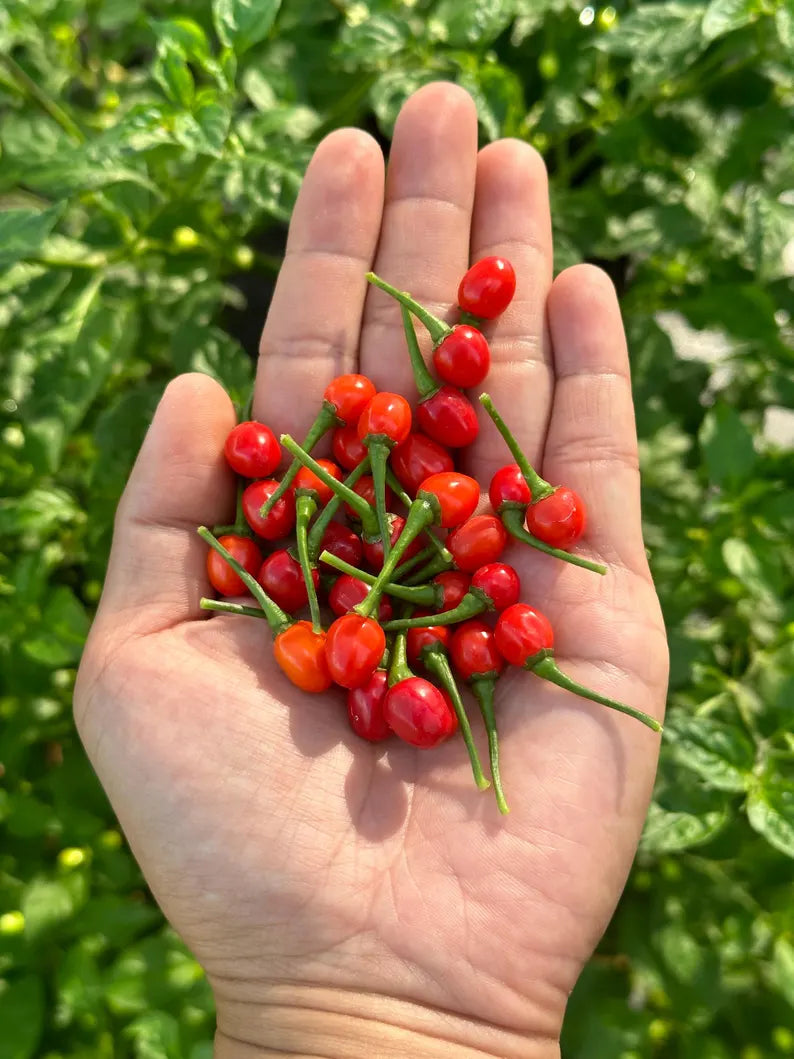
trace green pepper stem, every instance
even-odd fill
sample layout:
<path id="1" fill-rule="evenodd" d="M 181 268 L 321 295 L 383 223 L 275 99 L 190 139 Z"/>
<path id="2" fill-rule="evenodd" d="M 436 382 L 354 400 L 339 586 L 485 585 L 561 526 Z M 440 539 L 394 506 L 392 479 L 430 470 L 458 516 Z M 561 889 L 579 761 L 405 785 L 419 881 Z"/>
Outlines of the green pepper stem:
<path id="1" fill-rule="evenodd" d="M 530 534 L 524 525 L 525 509 L 521 508 L 505 508 L 500 515 L 501 520 L 505 528 L 512 537 L 541 551 L 573 565 L 587 569 L 603 576 L 607 573 L 607 567 L 598 563 L 547 544 Z"/>
<path id="2" fill-rule="evenodd" d="M 293 624 L 292 619 L 277 605 L 252 576 L 219 542 L 206 527 L 200 526 L 197 532 L 210 546 L 221 555 L 240 578 L 247 589 L 260 605 L 265 614 L 274 637 Z"/>
<path id="3" fill-rule="evenodd" d="M 410 587 L 394 583 L 388 583 L 384 588 L 385 593 L 417 606 L 432 606 L 438 603 L 439 591 L 437 591 L 438 586 L 428 585 Z M 320 560 L 340 572 L 354 577 L 368 585 L 374 585 L 377 579 L 375 575 L 356 567 L 327 551 L 322 551 Z"/>
<path id="4" fill-rule="evenodd" d="M 472 326 L 482 331 L 484 325 L 488 323 L 488 320 L 479 317 L 465 310 L 460 310 L 459 324 Z"/>
<path id="5" fill-rule="evenodd" d="M 412 319 L 409 310 L 401 304 L 401 311 L 405 336 L 413 375 L 420 400 L 425 400 L 432 396 L 440 387 L 440 383 L 434 379 L 429 370 L 421 353 Z"/>
<path id="6" fill-rule="evenodd" d="M 449 558 L 447 559 L 442 556 L 436 555 L 416 572 L 407 580 L 407 584 L 424 583 L 438 574 L 454 568 L 455 564 L 451 554 L 447 552 Z"/>
<path id="7" fill-rule="evenodd" d="M 491 786 L 484 774 L 465 709 L 447 657 L 440 645 L 434 644 L 422 651 L 422 663 L 438 680 L 451 699 L 457 716 L 459 725 L 469 756 L 476 785 L 481 791 Z"/>
<path id="8" fill-rule="evenodd" d="M 322 630 L 322 622 L 317 595 L 312 574 L 312 565 L 308 550 L 308 525 L 317 508 L 316 495 L 299 491 L 296 500 L 296 541 L 299 561 L 306 589 L 313 631 L 319 634 Z"/>
<path id="9" fill-rule="evenodd" d="M 499 813 L 506 814 L 510 811 L 505 799 L 502 786 L 500 772 L 498 737 L 494 708 L 494 692 L 496 676 L 492 675 L 477 678 L 471 681 L 470 688 L 479 705 L 488 736 L 489 757 L 495 795 Z"/>
<path id="10" fill-rule="evenodd" d="M 205 610 L 254 617 L 262 619 L 267 619 L 267 614 L 260 608 L 256 608 L 221 600 L 214 600 L 203 596 L 200 601 L 200 609 Z"/>
<path id="11" fill-rule="evenodd" d="M 420 496 L 411 506 L 401 533 L 391 550 L 389 557 L 384 563 L 370 591 L 363 601 L 355 607 L 353 611 L 369 618 L 378 610 L 381 596 L 386 586 L 391 580 L 394 572 L 404 554 L 414 539 L 436 520 L 438 514 L 430 498 Z"/>
<path id="12" fill-rule="evenodd" d="M 369 453 L 373 482 L 377 521 L 383 549 L 384 561 L 388 558 L 391 548 L 391 528 L 388 521 L 385 501 L 386 479 L 386 468 L 388 459 L 393 443 L 383 435 L 371 435 L 364 440 Z"/>
<path id="13" fill-rule="evenodd" d="M 528 667 L 530 671 L 562 688 L 582 697 L 629 715 L 642 723 L 656 732 L 662 732 L 662 725 L 651 716 L 633 707 L 610 698 L 591 690 L 564 674 L 557 665 L 553 657 L 546 655 Z"/>
<path id="14" fill-rule="evenodd" d="M 376 515 L 369 503 L 362 497 L 343 483 L 336 479 L 287 434 L 282 434 L 280 440 L 285 449 L 294 455 L 299 463 L 307 467 L 343 501 L 349 504 L 361 521 L 365 535 L 379 538 L 380 533 Z"/>
<path id="15" fill-rule="evenodd" d="M 324 534 L 343 501 L 339 495 L 335 494 L 324 507 L 312 526 L 308 538 L 308 552 L 312 564 L 316 562 Z M 350 472 L 343 484 L 350 488 L 369 470 L 369 454 Z"/>
<path id="16" fill-rule="evenodd" d="M 305 436 L 302 447 L 306 452 L 310 452 L 320 439 L 332 428 L 339 425 L 340 421 L 337 416 L 335 406 L 324 401 L 322 407 Z M 260 514 L 263 518 L 267 516 L 273 508 L 280 497 L 284 495 L 294 479 L 301 465 L 301 461 L 295 457 L 288 468 L 278 487 L 261 508 Z"/>
<path id="17" fill-rule="evenodd" d="M 430 334 L 434 345 L 438 345 L 452 330 L 450 326 L 432 314 L 412 297 L 408 292 L 401 291 L 382 279 L 373 272 L 368 272 L 366 277 L 369 282 L 392 296 L 422 322 Z"/>
<path id="18" fill-rule="evenodd" d="M 388 686 L 391 687 L 403 680 L 411 678 L 414 674 L 408 665 L 407 656 L 406 638 L 405 634 L 400 634 L 394 641 L 388 673 Z"/>
<path id="19" fill-rule="evenodd" d="M 494 406 L 490 396 L 486 393 L 482 393 L 479 398 L 481 403 L 496 426 L 500 434 L 505 441 L 519 468 L 530 491 L 531 501 L 535 502 L 554 493 L 554 488 L 537 474 L 518 445 L 513 435 Z"/>
<path id="20" fill-rule="evenodd" d="M 423 628 L 442 625 L 450 625 L 465 621 L 493 608 L 492 602 L 488 596 L 477 588 L 470 588 L 457 606 L 449 610 L 426 616 L 407 619 L 401 618 L 387 622 L 383 627 L 386 632 L 399 631 L 414 628 Z"/>
<path id="21" fill-rule="evenodd" d="M 237 485 L 236 502 L 236 509 L 234 527 L 234 532 L 239 535 L 244 536 L 252 536 L 251 530 L 248 524 L 243 511 L 242 499 L 243 493 L 246 487 L 246 483 L 241 479 L 238 479 Z"/>
<path id="22" fill-rule="evenodd" d="M 395 572 L 393 583 L 400 582 L 415 568 L 424 564 L 435 554 L 435 550 L 431 547 L 427 547 L 401 564 Z"/>

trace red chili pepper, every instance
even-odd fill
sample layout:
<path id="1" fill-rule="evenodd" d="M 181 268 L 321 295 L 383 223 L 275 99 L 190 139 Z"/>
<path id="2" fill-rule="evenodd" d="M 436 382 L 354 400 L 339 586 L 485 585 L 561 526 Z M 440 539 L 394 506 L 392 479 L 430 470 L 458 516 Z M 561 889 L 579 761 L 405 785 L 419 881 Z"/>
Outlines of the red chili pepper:
<path id="1" fill-rule="evenodd" d="M 332 437 L 332 453 L 336 461 L 347 470 L 352 470 L 360 464 L 367 456 L 368 450 L 358 436 L 357 422 L 347 424 L 334 430 Z"/>
<path id="2" fill-rule="evenodd" d="M 515 272 L 510 262 L 503 258 L 495 256 L 491 256 L 482 259 L 470 267 L 461 280 L 458 291 L 458 304 L 464 312 L 479 319 L 493 319 L 502 314 L 511 302 L 515 292 L 516 284 Z"/>
<path id="3" fill-rule="evenodd" d="M 655 731 L 662 731 L 662 726 L 658 721 L 639 710 L 593 691 L 575 681 L 560 671 L 554 659 L 554 637 L 551 623 L 541 612 L 524 603 L 517 603 L 503 611 L 498 618 L 494 632 L 496 647 L 508 663 L 530 670 L 540 677 L 580 696 L 630 715 Z"/>
<path id="4" fill-rule="evenodd" d="M 383 543 L 379 536 L 373 539 L 365 536 L 362 540 L 363 550 L 363 557 L 372 570 L 378 571 L 382 568 L 384 561 Z M 401 535 L 406 521 L 401 515 L 390 515 L 388 520 L 390 525 L 390 543 L 393 547 Z M 422 550 L 421 540 L 418 536 L 406 549 L 397 566 L 408 561 Z"/>
<path id="5" fill-rule="evenodd" d="M 325 506 L 334 495 L 332 488 L 309 468 L 300 465 L 294 480 L 294 491 L 297 495 L 299 491 L 313 492 L 315 495 L 318 506 Z M 337 481 L 341 481 L 342 475 L 339 467 L 331 461 L 326 459 L 318 459 L 317 463 L 330 475 Z"/>
<path id="6" fill-rule="evenodd" d="M 252 482 L 242 493 L 242 506 L 245 519 L 256 534 L 266 540 L 273 541 L 286 537 L 293 529 L 296 517 L 294 492 L 290 489 L 285 492 L 267 516 L 262 517 L 261 510 L 263 506 L 279 487 L 279 483 L 271 478 Z"/>
<path id="7" fill-rule="evenodd" d="M 309 453 L 320 439 L 331 429 L 357 419 L 368 402 L 375 393 L 375 386 L 367 377 L 356 374 L 347 374 L 334 378 L 325 389 L 323 404 L 306 436 L 302 448 Z M 293 459 L 275 493 L 268 499 L 261 512 L 264 518 L 291 485 L 300 465 L 299 460 Z"/>
<path id="8" fill-rule="evenodd" d="M 277 663 L 289 680 L 301 690 L 312 693 L 319 693 L 327 690 L 333 684 L 326 657 L 326 635 L 324 631 L 316 632 L 309 621 L 298 621 L 276 636 L 274 642 L 274 656 Z"/>
<path id="9" fill-rule="evenodd" d="M 509 812 L 502 788 L 500 770 L 498 736 L 494 708 L 494 696 L 495 684 L 503 669 L 505 663 L 497 649 L 493 630 L 483 622 L 475 619 L 462 624 L 454 630 L 449 648 L 451 658 L 456 670 L 470 685 L 473 693 L 478 702 L 488 735 L 490 763 L 497 805 L 502 814 Z"/>
<path id="10" fill-rule="evenodd" d="M 389 689 L 383 703 L 383 715 L 391 730 L 403 741 L 422 749 L 434 748 L 454 734 L 458 727 L 458 722 L 451 702 L 445 694 L 424 678 L 413 676 L 400 681 Z"/>
<path id="11" fill-rule="evenodd" d="M 438 612 L 451 611 L 460 604 L 470 587 L 471 579 L 467 573 L 457 570 L 453 570 L 440 573 L 433 577 L 433 583 L 440 588 L 442 597 L 437 607 Z"/>
<path id="12" fill-rule="evenodd" d="M 380 742 L 390 737 L 393 733 L 385 718 L 383 708 L 385 698 L 388 691 L 388 673 L 382 669 L 377 669 L 372 675 L 367 683 L 348 692 L 347 703 L 348 715 L 351 727 L 358 736 L 371 742 Z"/>
<path id="13" fill-rule="evenodd" d="M 369 591 L 369 586 L 361 580 L 348 574 L 343 574 L 335 582 L 329 592 L 328 599 L 329 606 L 336 616 L 341 616 L 350 612 L 356 606 L 363 601 Z M 378 619 L 381 624 L 389 621 L 393 613 L 392 605 L 388 597 L 382 596 L 380 603 Z"/>
<path id="14" fill-rule="evenodd" d="M 253 479 L 267 477 L 275 471 L 281 460 L 281 448 L 275 435 L 269 427 L 257 421 L 246 421 L 235 426 L 227 436 L 224 448 L 225 457 L 230 467 L 240 476 Z"/>
<path id="15" fill-rule="evenodd" d="M 408 660 L 411 665 L 421 664 L 423 652 L 428 648 L 438 643 L 445 649 L 450 639 L 450 630 L 444 625 L 433 625 L 419 628 L 411 628 L 406 631 L 406 647 Z M 431 614 L 427 611 L 415 611 L 415 617 L 425 617 Z"/>
<path id="16" fill-rule="evenodd" d="M 400 618 L 387 623 L 386 631 L 412 630 L 430 623 L 439 626 L 453 625 L 471 618 L 487 610 L 500 611 L 516 603 L 520 594 L 520 580 L 515 570 L 506 564 L 498 563 L 491 563 L 480 568 L 472 575 L 470 588 L 455 608 L 423 617 Z"/>
<path id="17" fill-rule="evenodd" d="M 480 394 L 480 401 L 508 446 L 530 493 L 529 506 L 524 510 L 517 495 L 514 472 L 503 467 L 492 480 L 489 493 L 507 531 L 515 538 L 567 562 L 605 575 L 606 566 L 570 554 L 566 549 L 576 542 L 586 526 L 585 507 L 580 497 L 567 487 L 554 487 L 538 475 L 521 450 L 512 434 L 495 408 L 488 394 Z M 539 515 L 529 514 L 540 507 Z M 539 530 L 536 535 L 531 526 Z"/>
<path id="18" fill-rule="evenodd" d="M 524 509 L 531 502 L 531 493 L 528 485 L 518 465 L 514 463 L 505 466 L 496 471 L 491 480 L 489 488 L 489 499 L 494 511 L 498 514 L 502 513 L 506 505 Z"/>
<path id="19" fill-rule="evenodd" d="M 386 646 L 385 634 L 379 623 L 375 620 L 356 613 L 349 613 L 336 619 L 328 630 L 326 648 L 328 667 L 334 681 L 341 686 L 349 689 L 359 687 L 366 683 L 380 663 Z"/>
<path id="20" fill-rule="evenodd" d="M 354 492 L 367 502 L 371 507 L 375 507 L 376 499 L 376 491 L 374 478 L 370 475 L 364 475 L 354 484 L 353 488 Z M 385 491 L 385 501 L 387 510 L 394 506 L 395 500 L 394 495 L 387 485 Z M 347 504 L 344 505 L 345 512 L 351 519 L 357 519 L 356 511 Z"/>
<path id="21" fill-rule="evenodd" d="M 328 522 L 317 552 L 326 551 L 353 566 L 358 566 L 362 560 L 363 548 L 361 538 L 351 529 L 337 522 Z M 332 569 L 326 566 L 326 570 Z"/>
<path id="22" fill-rule="evenodd" d="M 473 405 L 461 391 L 448 385 L 438 387 L 433 394 L 418 404 L 416 414 L 417 421 L 422 431 L 434 440 L 450 448 L 460 448 L 473 444 L 479 433 L 479 422 Z"/>
<path id="23" fill-rule="evenodd" d="M 454 529 L 448 537 L 445 543 L 459 569 L 465 571 L 472 572 L 485 564 L 494 562 L 500 557 L 508 542 L 508 534 L 499 518 L 493 515 L 486 514 L 474 516 Z"/>
<path id="24" fill-rule="evenodd" d="M 488 343 L 483 334 L 477 329 L 468 325 L 458 325 L 433 351 L 433 363 L 437 373 L 444 382 L 463 389 L 479 386 L 487 376 L 490 366 L 490 351 Z"/>
<path id="25" fill-rule="evenodd" d="M 390 466 L 399 482 L 409 494 L 415 495 L 422 482 L 432 474 L 454 470 L 453 458 L 445 447 L 422 433 L 410 433 L 404 442 L 393 448 L 390 459 Z"/>
<path id="26" fill-rule="evenodd" d="M 247 594 L 243 582 L 220 554 L 211 549 L 207 555 L 207 574 L 212 587 L 223 596 L 234 596 Z M 220 536 L 219 541 L 236 560 L 243 567 L 252 575 L 255 575 L 261 563 L 261 552 L 252 538 L 231 534 Z"/>
<path id="27" fill-rule="evenodd" d="M 267 557 L 261 565 L 257 575 L 258 582 L 278 605 L 291 615 L 308 604 L 308 595 L 300 563 L 293 557 L 287 549 L 279 549 Z M 319 575 L 316 569 L 312 573 L 315 589 L 319 588 Z"/>
<path id="28" fill-rule="evenodd" d="M 371 471 L 375 484 L 375 509 L 386 558 L 390 550 L 386 495 L 386 466 L 391 449 L 406 439 L 411 429 L 412 417 L 410 405 L 401 395 L 387 392 L 382 392 L 375 395 L 366 406 L 358 422 L 358 435 L 369 451 Z"/>

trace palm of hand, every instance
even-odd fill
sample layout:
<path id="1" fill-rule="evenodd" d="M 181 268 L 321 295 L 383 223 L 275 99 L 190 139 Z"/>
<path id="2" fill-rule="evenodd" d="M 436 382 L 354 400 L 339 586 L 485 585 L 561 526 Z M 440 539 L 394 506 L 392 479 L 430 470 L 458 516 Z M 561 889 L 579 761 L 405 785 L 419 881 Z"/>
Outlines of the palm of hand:
<path id="1" fill-rule="evenodd" d="M 266 627 L 253 619 L 206 616 L 199 611 L 205 547 L 193 533 L 197 523 L 227 520 L 234 486 L 219 454 L 234 415 L 227 397 L 208 378 L 184 377 L 167 391 L 122 502 L 105 594 L 80 673 L 75 705 L 83 739 L 162 909 L 208 969 L 221 1005 L 227 982 L 333 985 L 410 999 L 524 1031 L 555 1035 L 572 985 L 613 910 L 633 854 L 651 786 L 659 738 L 636 723 L 516 672 L 502 679 L 498 694 L 503 776 L 513 813 L 500 819 L 490 794 L 475 791 L 463 745 L 456 739 L 431 753 L 392 743 L 367 745 L 349 733 L 341 702 L 297 693 L 272 662 Z M 523 598 L 538 603 L 557 628 L 559 664 L 583 683 L 659 716 L 664 702 L 667 656 L 662 620 L 642 549 L 630 390 L 619 313 L 606 279 L 587 266 L 567 271 L 550 288 L 551 246 L 543 170 L 530 148 L 507 140 L 476 155 L 476 126 L 469 98 L 448 86 L 430 86 L 407 103 L 396 130 L 382 219 L 381 153 L 363 133 L 339 132 L 323 143 L 310 169 L 293 220 L 288 251 L 263 338 L 254 411 L 276 428 L 301 434 L 329 378 L 357 365 L 382 388 L 411 394 L 398 310 L 376 291 L 366 301 L 363 276 L 377 248 L 376 270 L 429 303 L 449 303 L 468 258 L 501 251 L 512 258 L 524 290 L 494 332 L 489 390 L 547 479 L 573 485 L 590 503 L 589 545 L 611 568 L 605 579 L 520 548 L 511 556 L 522 576 Z M 509 458 L 485 423 L 467 468 L 482 481 Z"/>

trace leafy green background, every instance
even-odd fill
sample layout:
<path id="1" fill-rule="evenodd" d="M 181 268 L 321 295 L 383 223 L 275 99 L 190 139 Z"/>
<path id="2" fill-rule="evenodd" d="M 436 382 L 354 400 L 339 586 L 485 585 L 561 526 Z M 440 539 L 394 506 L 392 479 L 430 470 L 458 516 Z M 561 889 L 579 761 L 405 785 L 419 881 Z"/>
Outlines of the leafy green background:
<path id="1" fill-rule="evenodd" d="M 584 258 L 604 264 L 618 285 L 630 337 L 643 461 L 646 537 L 671 637 L 673 664 L 669 718 L 655 798 L 633 874 L 614 921 L 572 999 L 564 1041 L 565 1059 L 749 1059 L 794 1054 L 794 733 L 794 463 L 786 407 L 794 406 L 792 330 L 794 206 L 794 3 L 790 0 L 670 0 L 593 8 L 558 0 L 117 0 L 6 0 L 0 6 L 0 318 L 2 361 L 0 476 L 0 715 L 0 1059 L 67 1056 L 209 1059 L 213 1024 L 210 993 L 195 962 L 161 920 L 74 734 L 69 709 L 75 669 L 101 583 L 115 503 L 164 380 L 186 368 L 210 372 L 241 398 L 251 377 L 250 355 L 283 250 L 285 228 L 304 167 L 319 136 L 342 124 L 357 123 L 387 141 L 400 103 L 423 81 L 448 77 L 469 88 L 478 104 L 482 141 L 509 134 L 530 140 L 545 154 L 552 179 L 558 269 Z"/>

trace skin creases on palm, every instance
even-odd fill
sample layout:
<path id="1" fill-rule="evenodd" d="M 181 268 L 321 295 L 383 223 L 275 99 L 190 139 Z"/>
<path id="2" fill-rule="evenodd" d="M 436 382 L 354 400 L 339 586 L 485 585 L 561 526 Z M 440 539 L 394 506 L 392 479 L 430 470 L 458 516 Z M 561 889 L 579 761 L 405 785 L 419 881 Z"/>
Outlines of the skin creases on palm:
<path id="1" fill-rule="evenodd" d="M 569 992 L 609 920 L 629 870 L 649 801 L 659 737 L 633 721 L 516 671 L 502 677 L 497 692 L 503 778 L 512 812 L 500 818 L 490 794 L 475 790 L 466 753 L 458 737 L 430 752 L 395 743 L 366 744 L 349 731 L 342 694 L 304 695 L 287 682 L 274 663 L 267 628 L 255 619 L 205 614 L 197 602 L 206 593 L 205 548 L 194 527 L 228 521 L 234 507 L 234 478 L 221 453 L 235 416 L 230 400 L 214 380 L 193 374 L 174 380 L 164 395 L 120 504 L 108 577 L 78 677 L 74 704 L 81 737 L 159 904 L 208 972 L 221 1012 L 232 990 L 258 996 L 282 983 L 354 990 L 412 1001 L 520 1032 L 556 1036 Z M 342 129 L 322 141 L 308 170 L 291 223 L 288 248 L 264 329 L 253 412 L 279 433 L 302 437 L 333 375 L 358 369 L 382 388 L 413 395 L 398 308 L 363 278 L 370 266 L 441 315 L 449 314 L 462 271 L 485 253 L 505 253 L 517 268 L 517 296 L 505 315 L 487 329 L 493 356 L 487 388 L 545 478 L 572 486 L 588 502 L 589 524 L 582 550 L 610 566 L 604 579 L 514 545 L 505 556 L 521 573 L 524 599 L 543 609 L 555 627 L 558 662 L 579 681 L 661 718 L 666 691 L 668 647 L 641 537 L 636 444 L 626 348 L 615 294 L 607 278 L 593 266 L 575 266 L 553 279 L 548 190 L 542 162 L 527 144 L 503 140 L 477 151 L 477 116 L 466 92 L 438 83 L 414 93 L 398 117 L 385 185 L 381 151 L 365 133 Z M 509 459 L 497 434 L 482 420 L 480 437 L 460 466 L 484 484 Z M 474 724 L 481 755 L 486 740 Z"/>

